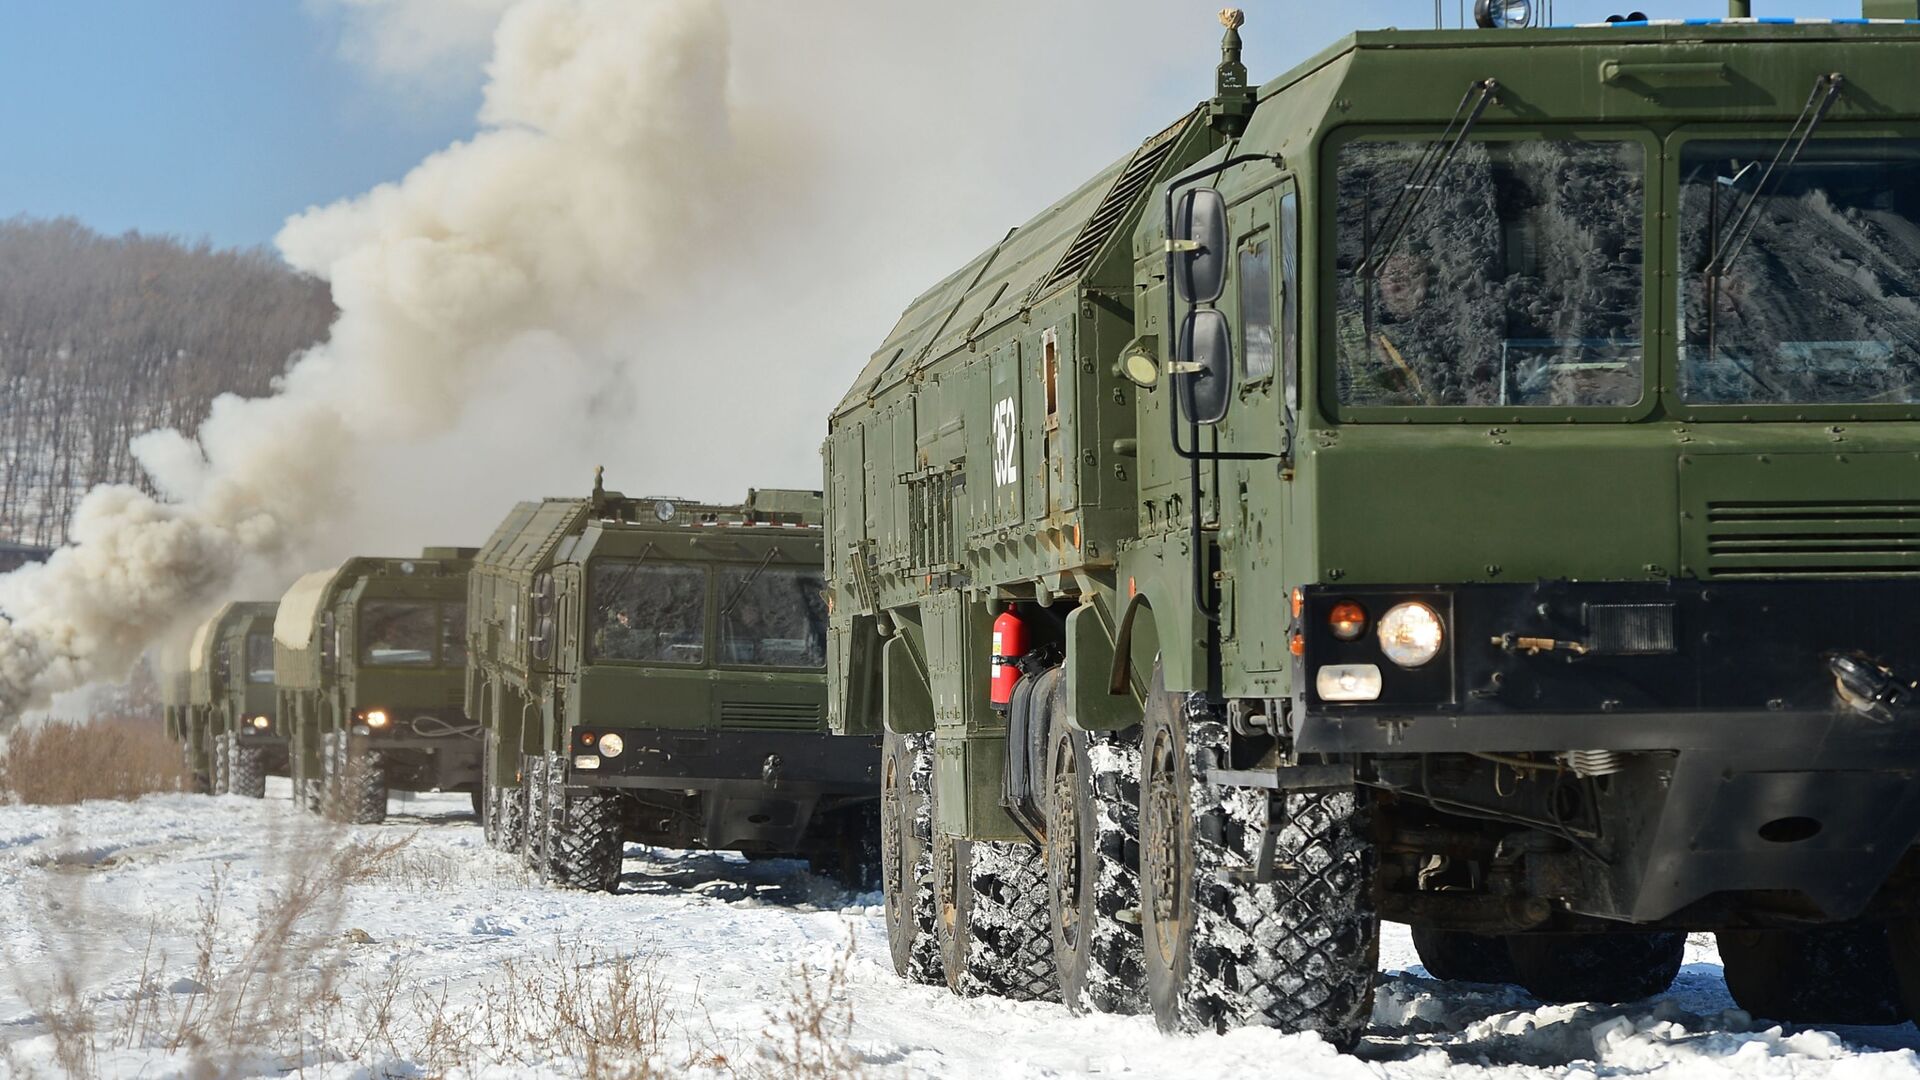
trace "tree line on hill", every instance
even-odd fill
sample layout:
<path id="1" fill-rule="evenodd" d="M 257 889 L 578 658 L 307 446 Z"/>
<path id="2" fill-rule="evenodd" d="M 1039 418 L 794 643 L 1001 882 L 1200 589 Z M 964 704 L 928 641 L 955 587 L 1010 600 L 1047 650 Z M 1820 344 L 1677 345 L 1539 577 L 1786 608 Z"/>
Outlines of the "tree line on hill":
<path id="1" fill-rule="evenodd" d="M 269 248 L 222 249 L 169 236 L 137 233 L 105 236 L 72 219 L 16 218 L 0 221 L 0 540 L 47 547 L 63 543 L 75 504 L 94 485 L 115 482 L 148 486 L 129 450 L 130 439 L 161 427 L 193 432 L 221 393 L 264 395 L 291 357 L 324 337 L 335 313 L 326 282 L 292 271 Z"/>

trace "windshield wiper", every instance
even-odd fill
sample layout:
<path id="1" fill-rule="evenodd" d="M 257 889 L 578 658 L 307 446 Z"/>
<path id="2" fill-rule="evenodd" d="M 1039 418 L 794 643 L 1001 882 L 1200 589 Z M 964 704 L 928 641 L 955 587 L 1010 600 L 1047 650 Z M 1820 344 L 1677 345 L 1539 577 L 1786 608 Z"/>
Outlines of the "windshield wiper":
<path id="1" fill-rule="evenodd" d="M 1471 83 L 1441 137 L 1428 143 L 1381 222 L 1381 242 L 1377 255 L 1370 249 L 1364 254 L 1359 270 L 1362 277 L 1370 281 L 1377 276 L 1407 228 L 1415 218 L 1426 197 L 1437 184 L 1491 101 L 1498 88 L 1498 80 L 1487 78 Z"/>
<path id="2" fill-rule="evenodd" d="M 1758 221 L 1755 212 L 1777 170 L 1794 166 L 1835 100 L 1844 81 L 1842 73 L 1834 72 L 1817 77 L 1806 104 L 1753 189 L 1722 235 L 1716 236 L 1717 244 L 1704 270 L 1707 281 L 1707 357 L 1710 363 L 1717 355 L 1717 314 L 1721 280 L 1742 252 Z M 1729 360 L 1753 382 L 1777 398 L 1779 393 L 1740 358 L 1729 356 Z M 1710 232 L 1717 232 L 1718 188 L 1721 178 L 1716 177 L 1710 210 Z M 1750 163 L 1731 179 L 1729 189 L 1750 167 Z"/>
<path id="3" fill-rule="evenodd" d="M 1757 221 L 1752 215 L 1777 170 L 1783 166 L 1789 169 L 1793 167 L 1835 100 L 1844 80 L 1843 75 L 1836 72 L 1819 76 L 1800 115 L 1779 147 L 1751 194 L 1734 217 L 1706 269 L 1709 279 L 1721 277 L 1739 256 Z"/>
<path id="4" fill-rule="evenodd" d="M 723 618 L 730 612 L 761 573 L 781 551 L 776 545 L 771 547 L 761 561 L 740 584 L 734 591 L 719 612 L 719 617 Z"/>

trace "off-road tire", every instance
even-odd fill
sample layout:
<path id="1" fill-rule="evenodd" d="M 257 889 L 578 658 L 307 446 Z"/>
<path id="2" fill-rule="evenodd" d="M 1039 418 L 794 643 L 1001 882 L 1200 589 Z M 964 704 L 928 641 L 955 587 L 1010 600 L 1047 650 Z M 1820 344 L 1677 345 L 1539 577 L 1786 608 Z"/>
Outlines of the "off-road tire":
<path id="1" fill-rule="evenodd" d="M 564 762 L 557 758 L 548 760 L 550 811 L 546 880 L 563 888 L 614 892 L 620 879 L 623 855 L 624 813 L 623 799 L 614 791 L 566 788 Z"/>
<path id="2" fill-rule="evenodd" d="M 330 820 L 342 820 L 346 817 L 343 808 L 344 779 L 342 775 L 342 759 L 339 749 L 339 738 L 335 732 L 324 732 L 321 740 L 320 814 Z"/>
<path id="3" fill-rule="evenodd" d="M 209 772 L 198 767 L 191 737 L 182 742 L 181 750 L 184 769 L 191 782 L 191 793 L 201 795 L 212 795 L 211 777 Z"/>
<path id="4" fill-rule="evenodd" d="M 232 794 L 258 799 L 265 797 L 266 765 L 266 755 L 263 748 L 242 743 L 237 733 L 229 733 L 224 737 L 227 744 L 226 754 L 228 791 Z"/>
<path id="5" fill-rule="evenodd" d="M 881 815 L 882 888 L 890 954 L 896 974 L 915 983 L 938 985 L 944 981 L 939 944 L 935 932 L 936 907 L 932 841 L 932 805 L 929 798 L 933 765 L 932 733 L 899 734 L 889 731 L 884 734 Z"/>
<path id="6" fill-rule="evenodd" d="M 509 786 L 503 785 L 494 788 L 493 816 L 491 822 L 495 846 L 498 850 L 518 855 L 524 850 L 526 835 L 526 792 L 523 782 Z"/>
<path id="7" fill-rule="evenodd" d="M 345 808 L 352 824 L 379 824 L 385 822 L 388 806 L 388 785 L 383 751 L 368 749 L 352 755 L 349 741 L 344 736 L 341 741 L 347 757 L 343 773 L 345 785 Z"/>
<path id="8" fill-rule="evenodd" d="M 1505 937 L 1423 927 L 1413 927 L 1412 938 L 1417 954 L 1429 975 L 1438 980 L 1498 984 L 1513 983 L 1517 977 Z"/>
<path id="9" fill-rule="evenodd" d="M 1308 791 L 1272 796 L 1260 789 L 1214 787 L 1206 770 L 1226 764 L 1230 736 L 1224 717 L 1197 695 L 1169 693 L 1156 663 L 1144 726 L 1141 819 L 1142 912 L 1149 999 L 1159 1026 L 1166 1031 L 1219 1031 L 1258 1024 L 1288 1032 L 1315 1031 L 1336 1047 L 1351 1048 L 1370 1019 L 1379 934 L 1370 888 L 1378 857 L 1367 837 L 1365 804 L 1355 790 Z M 1264 831 L 1277 827 L 1271 882 L 1251 881 Z"/>
<path id="10" fill-rule="evenodd" d="M 1059 1001 L 1059 987 L 1051 953 L 1044 857 L 1038 849 L 1023 843 L 961 840 L 938 831 L 938 783 L 930 789 L 936 907 L 935 929 L 944 980 L 952 992 L 964 996 L 992 994 L 1020 1001 Z"/>
<path id="11" fill-rule="evenodd" d="M 1888 928 L 1877 924 L 1795 930 L 1722 931 L 1716 935 L 1728 990 L 1740 1008 L 1757 1018 L 1803 1024 L 1882 1025 L 1900 1023 L 1910 1017 L 1903 1002 L 1898 966 Z"/>
<path id="12" fill-rule="evenodd" d="M 528 755 L 523 758 L 523 783 L 526 812 L 521 849 L 523 861 L 529 870 L 544 880 L 544 862 L 548 829 L 547 812 L 548 791 L 546 760 L 545 755 Z"/>
<path id="13" fill-rule="evenodd" d="M 1041 675 L 1036 710 L 1049 724 L 1042 805 L 1047 816 L 1045 855 L 1049 890 L 1049 920 L 1063 1003 L 1076 1015 L 1089 1011 L 1134 1014 L 1146 1010 L 1144 955 L 1140 926 L 1138 811 L 1140 754 L 1137 728 L 1127 732 L 1089 734 L 1073 729 L 1067 720 L 1058 670 Z"/>
<path id="14" fill-rule="evenodd" d="M 320 780 L 307 775 L 301 734 L 297 730 L 289 741 L 289 758 L 288 767 L 292 799 L 296 807 L 310 813 L 317 813 L 319 809 Z"/>
<path id="15" fill-rule="evenodd" d="M 229 759 L 230 746 L 225 735 L 214 735 L 209 733 L 209 753 L 212 763 L 212 793 L 216 795 L 224 795 L 229 793 L 230 766 Z"/>
<path id="16" fill-rule="evenodd" d="M 1513 965 L 1513 982 L 1540 1001 L 1619 1003 L 1637 1001 L 1665 991 L 1673 982 L 1684 958 L 1685 934 L 1676 932 L 1647 933 L 1613 932 L 1580 934 L 1527 933 L 1507 936 L 1508 952 Z"/>

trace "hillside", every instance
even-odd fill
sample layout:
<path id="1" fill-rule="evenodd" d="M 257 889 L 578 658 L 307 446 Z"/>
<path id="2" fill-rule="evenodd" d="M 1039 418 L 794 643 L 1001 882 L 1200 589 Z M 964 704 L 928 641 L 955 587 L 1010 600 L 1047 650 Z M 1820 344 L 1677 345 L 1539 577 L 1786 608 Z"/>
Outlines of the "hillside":
<path id="1" fill-rule="evenodd" d="M 269 249 L 225 250 L 168 236 L 133 233 L 105 237 L 73 219 L 38 220 L 18 217 L 0 222 L 0 540 L 51 546 L 64 541 L 72 507 L 88 488 L 103 482 L 142 482 L 128 448 L 130 438 L 160 427 L 193 431 L 220 393 L 264 394 L 293 354 L 323 338 L 335 312 L 325 283 L 290 270 Z"/>

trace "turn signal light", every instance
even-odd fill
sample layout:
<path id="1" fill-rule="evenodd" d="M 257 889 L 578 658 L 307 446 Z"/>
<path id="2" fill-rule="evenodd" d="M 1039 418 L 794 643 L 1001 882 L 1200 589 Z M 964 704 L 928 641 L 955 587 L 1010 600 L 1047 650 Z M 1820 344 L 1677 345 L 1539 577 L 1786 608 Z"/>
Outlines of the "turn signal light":
<path id="1" fill-rule="evenodd" d="M 1334 637 L 1342 641 L 1355 641 L 1366 632 L 1368 618 L 1366 611 L 1359 603 L 1351 601 L 1343 601 L 1334 605 L 1328 616 L 1329 627 Z"/>

